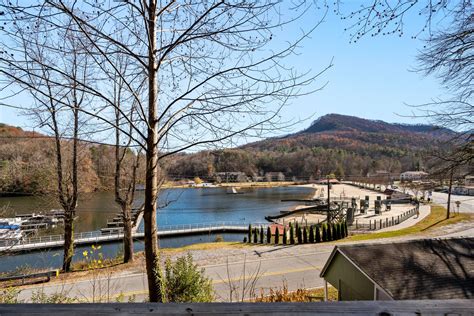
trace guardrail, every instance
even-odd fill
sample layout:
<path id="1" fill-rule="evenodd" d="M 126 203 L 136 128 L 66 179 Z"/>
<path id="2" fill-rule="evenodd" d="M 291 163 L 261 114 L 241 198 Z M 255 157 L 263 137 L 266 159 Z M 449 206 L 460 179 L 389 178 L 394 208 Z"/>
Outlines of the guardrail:
<path id="1" fill-rule="evenodd" d="M 202 223 L 192 224 L 164 225 L 158 225 L 158 235 L 168 235 L 174 233 L 178 234 L 188 232 L 210 230 L 224 228 L 238 228 L 245 229 L 250 224 L 242 222 L 225 221 L 223 222 Z M 53 245 L 64 241 L 64 235 L 50 235 L 48 236 L 43 236 L 26 238 L 19 240 L 10 240 L 0 241 L 0 248 L 27 246 L 39 245 Z M 76 243 L 85 242 L 93 243 L 95 241 L 99 242 L 119 239 L 123 237 L 123 232 L 119 231 L 113 232 L 89 231 L 91 232 L 83 232 L 74 234 L 74 240 Z M 142 226 L 139 226 L 134 236 L 141 236 L 144 234 Z M 252 225 L 264 226 L 266 227 L 270 223 L 252 223 Z"/>

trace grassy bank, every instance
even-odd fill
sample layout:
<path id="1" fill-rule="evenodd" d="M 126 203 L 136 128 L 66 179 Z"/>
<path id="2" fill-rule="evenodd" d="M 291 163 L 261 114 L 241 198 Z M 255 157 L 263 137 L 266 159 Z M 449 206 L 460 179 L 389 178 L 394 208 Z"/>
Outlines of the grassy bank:
<path id="1" fill-rule="evenodd" d="M 466 221 L 474 220 L 473 214 L 460 213 L 458 214 L 451 214 L 450 218 L 446 220 L 446 210 L 444 207 L 437 205 L 432 205 L 430 214 L 425 218 L 413 226 L 398 230 L 377 233 L 354 235 L 345 239 L 345 241 L 354 241 L 378 239 L 388 238 L 420 233 L 426 233 L 436 228 Z"/>

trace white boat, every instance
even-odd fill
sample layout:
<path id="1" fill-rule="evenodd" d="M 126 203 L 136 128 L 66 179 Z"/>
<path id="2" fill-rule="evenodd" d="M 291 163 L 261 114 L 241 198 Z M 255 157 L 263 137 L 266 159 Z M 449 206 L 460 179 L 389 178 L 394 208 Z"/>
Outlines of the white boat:
<path id="1" fill-rule="evenodd" d="M 229 189 L 228 187 L 227 194 L 243 194 L 243 192 L 241 192 L 237 191 L 237 188 L 235 187 L 230 187 Z"/>

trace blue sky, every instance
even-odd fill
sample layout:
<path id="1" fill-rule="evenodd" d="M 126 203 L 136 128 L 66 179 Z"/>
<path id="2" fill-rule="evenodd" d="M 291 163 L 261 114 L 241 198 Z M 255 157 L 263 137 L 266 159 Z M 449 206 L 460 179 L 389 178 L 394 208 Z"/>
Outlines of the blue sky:
<path id="1" fill-rule="evenodd" d="M 350 35 L 343 30 L 349 23 L 329 12 L 324 23 L 303 44 L 299 51 L 300 55 L 292 57 L 287 63 L 301 70 L 311 69 L 317 73 L 333 59 L 334 66 L 320 77 L 318 83 L 328 85 L 321 91 L 293 100 L 290 106 L 282 111 L 283 120 L 298 119 L 308 119 L 292 126 L 291 133 L 300 130 L 308 126 L 313 119 L 328 113 L 337 113 L 357 116 L 372 119 L 378 119 L 390 122 L 425 123 L 421 119 L 416 120 L 402 115 L 410 115 L 412 110 L 407 104 L 419 104 L 427 102 L 434 98 L 442 97 L 445 91 L 435 78 L 427 77 L 412 71 L 416 66 L 416 57 L 418 50 L 423 48 L 424 43 L 418 39 L 412 39 L 410 35 L 419 31 L 419 19 L 415 17 L 406 25 L 407 33 L 404 37 L 392 36 L 367 37 L 354 44 L 350 44 Z M 29 124 L 28 119 L 13 109 L 2 107 L 0 111 L 0 122 L 28 128 Z M 319 19 L 316 15 L 307 15 L 300 25 L 310 25 Z M 283 37 L 299 30 L 295 27 L 283 30 Z"/>
<path id="2" fill-rule="evenodd" d="M 334 66 L 319 79 L 321 83 L 327 82 L 327 86 L 320 92 L 294 100 L 291 107 L 284 110 L 285 117 L 291 117 L 291 113 L 297 113 L 301 119 L 312 116 L 316 118 L 327 113 L 336 113 L 400 123 L 426 123 L 426 120 L 409 117 L 415 109 L 409 105 L 417 105 L 429 102 L 433 99 L 445 96 L 446 91 L 435 77 L 425 77 L 421 73 L 414 71 L 417 66 L 416 56 L 426 43 L 419 39 L 412 39 L 411 35 L 417 33 L 420 29 L 421 18 L 412 16 L 405 27 L 406 35 L 401 37 L 394 35 L 388 36 L 366 37 L 356 43 L 349 43 L 351 38 L 348 31 L 343 30 L 349 26 L 349 21 L 343 21 L 333 14 L 329 13 L 324 22 L 313 34 L 311 39 L 305 42 L 305 46 L 302 50 L 302 55 L 294 61 L 300 69 L 310 68 L 314 70 L 322 69 L 334 57 Z M 303 129 L 310 122 L 302 122 L 295 126 L 295 130 Z"/>

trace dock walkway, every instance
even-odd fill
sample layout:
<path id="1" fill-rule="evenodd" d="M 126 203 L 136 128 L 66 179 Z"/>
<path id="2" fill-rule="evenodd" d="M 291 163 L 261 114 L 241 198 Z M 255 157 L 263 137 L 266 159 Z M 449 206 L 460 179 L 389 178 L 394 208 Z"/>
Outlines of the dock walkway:
<path id="1" fill-rule="evenodd" d="M 158 227 L 158 237 L 167 237 L 189 235 L 193 235 L 228 232 L 237 232 L 244 233 L 248 231 L 248 224 L 240 222 L 219 222 L 217 223 L 187 224 L 168 226 L 162 226 Z M 5 252 L 19 252 L 46 249 L 62 247 L 64 242 L 63 235 L 51 235 L 41 237 L 27 238 L 17 241 L 0 241 L 0 253 Z M 75 234 L 74 241 L 74 245 L 81 245 L 94 244 L 118 241 L 123 240 L 123 232 L 106 234 L 96 231 L 92 231 Z M 132 234 L 134 239 L 143 239 L 145 233 L 139 230 Z M 266 227 L 269 223 L 251 224 Z"/>

